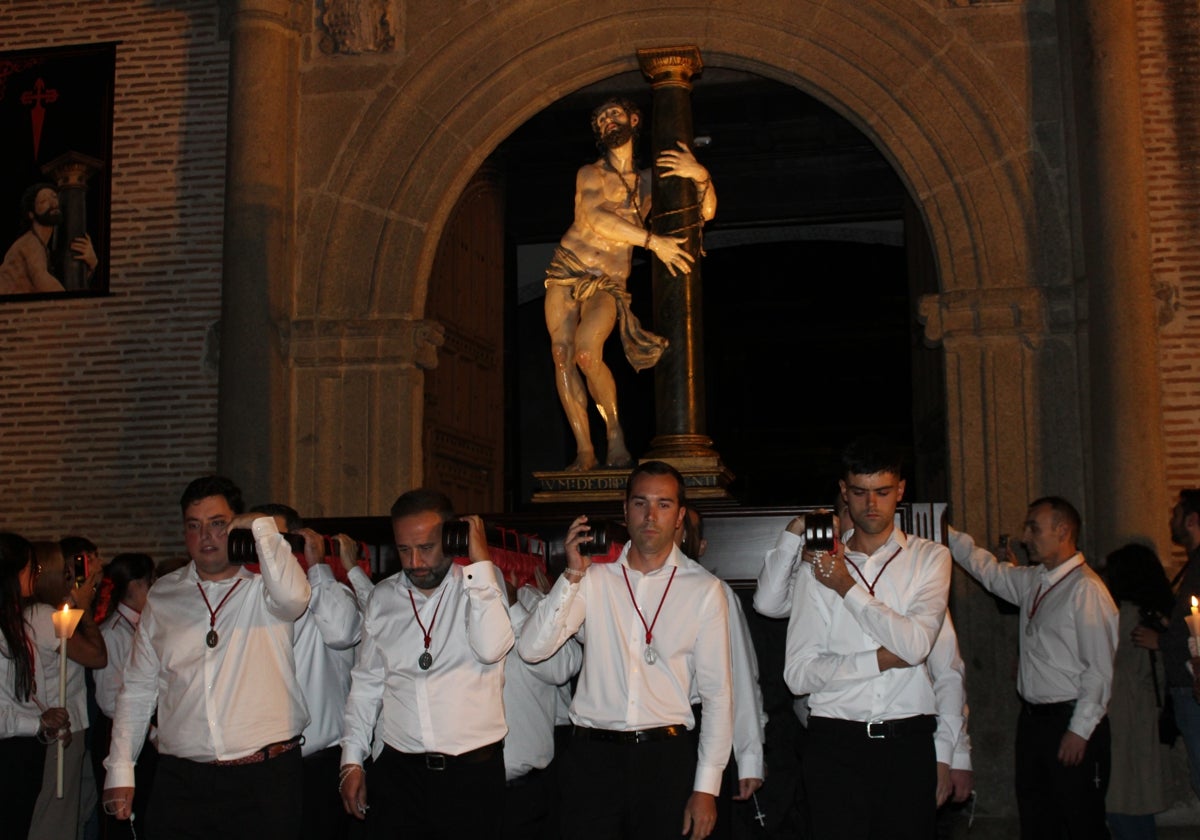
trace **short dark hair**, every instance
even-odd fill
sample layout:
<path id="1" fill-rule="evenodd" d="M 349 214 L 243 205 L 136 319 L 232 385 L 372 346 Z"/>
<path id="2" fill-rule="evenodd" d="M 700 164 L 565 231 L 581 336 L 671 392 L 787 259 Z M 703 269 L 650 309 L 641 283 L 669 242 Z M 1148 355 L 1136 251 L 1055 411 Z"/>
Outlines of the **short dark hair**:
<path id="1" fill-rule="evenodd" d="M 1180 507 L 1185 517 L 1189 514 L 1200 514 L 1200 489 L 1189 488 L 1179 491 L 1179 501 Z"/>
<path id="2" fill-rule="evenodd" d="M 114 557 L 104 569 L 105 577 L 112 581 L 112 590 L 110 596 L 110 603 L 114 606 L 122 601 L 127 593 L 129 585 L 132 581 L 139 580 L 153 581 L 155 574 L 155 565 L 153 559 L 148 555 L 140 553 L 121 553 Z"/>
<path id="3" fill-rule="evenodd" d="M 38 194 L 45 189 L 53 190 L 57 195 L 58 189 L 54 184 L 46 182 L 37 182 L 26 188 L 22 194 L 20 201 L 21 215 L 21 221 L 27 228 L 32 226 L 30 215 L 34 212 Z"/>
<path id="4" fill-rule="evenodd" d="M 665 462 L 657 460 L 650 460 L 637 465 L 631 472 L 627 479 L 625 499 L 627 503 L 631 497 L 632 486 L 636 478 L 642 475 L 654 475 L 659 476 L 668 475 L 674 478 L 677 484 L 677 501 L 680 507 L 686 506 L 686 487 L 684 478 L 676 468 Z"/>
<path id="5" fill-rule="evenodd" d="M 862 436 L 851 441 L 842 451 L 841 462 L 843 477 L 851 475 L 873 475 L 879 473 L 891 473 L 903 479 L 903 458 L 898 448 L 880 437 L 874 436 Z"/>
<path id="6" fill-rule="evenodd" d="M 1135 604 L 1142 610 L 1158 612 L 1163 615 L 1170 615 L 1175 600 L 1165 572 L 1157 555 L 1150 547 L 1137 543 L 1129 543 L 1107 555 L 1104 576 L 1111 595 L 1118 605 L 1125 601 Z"/>
<path id="7" fill-rule="evenodd" d="M 590 118 L 591 127 L 598 140 L 600 136 L 597 127 L 597 117 L 611 106 L 615 105 L 623 109 L 631 119 L 637 115 L 639 126 L 633 126 L 633 135 L 635 139 L 638 135 L 642 117 L 642 113 L 638 105 L 628 98 L 613 96 L 607 98 L 592 110 Z"/>
<path id="8" fill-rule="evenodd" d="M 286 530 L 293 533 L 304 527 L 304 520 L 295 509 L 282 503 L 263 503 L 252 507 L 249 512 L 265 514 L 272 517 L 279 516 L 284 517 Z"/>
<path id="9" fill-rule="evenodd" d="M 421 513 L 436 512 L 444 523 L 456 518 L 453 505 L 448 496 L 441 492 L 427 488 L 417 488 L 406 492 L 399 496 L 391 507 L 390 516 L 393 521 L 405 517 Z"/>
<path id="10" fill-rule="evenodd" d="M 1059 496 L 1045 496 L 1034 500 L 1029 505 L 1029 511 L 1045 505 L 1050 507 L 1056 519 L 1067 523 L 1070 537 L 1074 543 L 1078 543 L 1082 522 L 1079 512 L 1071 503 Z"/>
<path id="11" fill-rule="evenodd" d="M 234 514 L 242 514 L 245 510 L 245 505 L 240 488 L 231 480 L 223 476 L 211 475 L 194 479 L 185 489 L 180 498 L 181 513 L 186 515 L 186 511 L 189 506 L 203 499 L 216 496 L 223 496 Z"/>
<path id="12" fill-rule="evenodd" d="M 99 551 L 97 547 L 90 539 L 80 536 L 67 536 L 60 539 L 60 547 L 65 558 L 72 558 L 77 555 Z"/>

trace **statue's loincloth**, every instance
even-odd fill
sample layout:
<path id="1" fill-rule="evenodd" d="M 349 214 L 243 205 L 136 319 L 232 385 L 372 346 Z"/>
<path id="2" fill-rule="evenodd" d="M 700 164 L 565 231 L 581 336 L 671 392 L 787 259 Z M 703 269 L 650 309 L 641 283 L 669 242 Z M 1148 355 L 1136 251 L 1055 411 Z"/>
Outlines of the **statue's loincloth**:
<path id="1" fill-rule="evenodd" d="M 546 272 L 545 286 L 570 287 L 573 300 L 582 303 L 598 293 L 607 293 L 614 298 L 617 308 L 620 336 L 626 358 L 637 372 L 654 366 L 669 343 L 667 339 L 644 329 L 630 308 L 631 294 L 606 274 L 597 274 L 589 270 L 572 251 L 558 246 Z"/>

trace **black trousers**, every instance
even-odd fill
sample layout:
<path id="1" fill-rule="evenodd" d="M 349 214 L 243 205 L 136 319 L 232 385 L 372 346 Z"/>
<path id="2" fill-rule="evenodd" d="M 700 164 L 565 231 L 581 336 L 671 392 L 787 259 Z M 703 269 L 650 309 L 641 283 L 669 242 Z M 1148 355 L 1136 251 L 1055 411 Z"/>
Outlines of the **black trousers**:
<path id="1" fill-rule="evenodd" d="M 639 744 L 602 742 L 575 737 L 561 769 L 564 798 L 562 805 L 562 836 L 571 840 L 674 840 L 681 835 L 685 807 L 693 790 L 697 755 L 696 733 L 692 730 L 673 738 Z"/>
<path id="2" fill-rule="evenodd" d="M 497 744 L 490 754 L 478 761 L 460 761 L 449 757 L 444 763 L 402 753 L 386 746 L 374 762 L 366 780 L 368 800 L 367 835 L 370 840 L 464 840 L 475 837 L 491 837 L 500 831 L 503 818 L 505 779 L 502 744 Z"/>
<path id="3" fill-rule="evenodd" d="M 934 837 L 936 822 L 936 757 L 933 740 L 935 723 L 932 716 L 915 717 L 904 734 L 879 738 L 868 737 L 866 724 L 811 716 L 801 764 L 813 840 L 850 840 L 857 838 L 876 840 L 929 840 Z"/>
<path id="4" fill-rule="evenodd" d="M 1109 837 L 1106 821 L 1104 803 L 1110 775 L 1110 730 L 1107 718 L 1101 719 L 1088 742 L 1083 761 L 1076 767 L 1064 767 L 1056 757 L 1072 714 L 1070 704 L 1056 704 L 1053 708 L 1024 706 L 1018 720 L 1015 762 L 1015 782 L 1022 840 L 1069 838 L 1073 840 L 1092 840 Z"/>
<path id="5" fill-rule="evenodd" d="M 5 808 L 0 824 L 4 829 L 1 833 L 7 835 L 11 829 L 13 838 L 25 838 L 28 833 L 35 805 L 40 793 L 47 749 L 34 735 L 0 739 L 0 790 L 4 791 Z"/>
<path id="6" fill-rule="evenodd" d="M 156 837 L 180 840 L 296 840 L 301 828 L 303 770 L 300 749 L 295 748 L 274 758 L 255 764 L 224 766 L 195 762 L 160 753 L 148 817 Z"/>
<path id="7" fill-rule="evenodd" d="M 351 817 L 346 814 L 337 788 L 341 753 L 340 747 L 336 744 L 303 757 L 303 823 L 300 835 L 301 840 L 342 840 L 346 837 Z"/>
<path id="8" fill-rule="evenodd" d="M 506 783 L 503 834 L 504 840 L 551 840 L 559 836 L 557 799 L 560 793 L 553 764 L 544 769 L 531 771 L 525 775 Z"/>

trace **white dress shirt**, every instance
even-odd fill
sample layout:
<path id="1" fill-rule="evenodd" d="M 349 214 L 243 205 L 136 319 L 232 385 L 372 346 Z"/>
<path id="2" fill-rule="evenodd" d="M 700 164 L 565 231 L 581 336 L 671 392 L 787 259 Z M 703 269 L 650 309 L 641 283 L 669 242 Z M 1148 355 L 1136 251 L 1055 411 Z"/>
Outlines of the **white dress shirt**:
<path id="1" fill-rule="evenodd" d="M 41 668 L 41 653 L 35 643 L 33 647 L 32 674 L 34 679 L 33 692 L 29 700 L 18 700 L 14 692 L 14 671 L 15 661 L 10 657 L 5 638 L 0 634 L 0 739 L 37 735 L 41 725 L 41 706 L 48 708 L 57 706 L 57 682 L 53 683 L 55 691 L 52 703 L 47 693 Z"/>
<path id="2" fill-rule="evenodd" d="M 955 560 L 993 594 L 1020 607 L 1019 633 L 1020 651 L 1017 690 L 1022 699 L 1033 704 L 1076 702 L 1068 729 L 1086 740 L 1106 713 L 1112 685 L 1114 661 L 1118 639 L 1118 611 L 1103 581 L 1086 563 L 1080 552 L 1050 571 L 1041 566 L 1016 566 L 998 561 L 990 552 L 976 546 L 971 536 L 950 529 L 950 544 Z"/>
<path id="3" fill-rule="evenodd" d="M 308 608 L 295 623 L 294 650 L 297 678 L 309 712 L 310 721 L 303 733 L 302 755 L 308 756 L 337 743 L 341 738 L 346 698 L 350 687 L 350 675 L 355 659 L 354 647 L 361 639 L 362 617 L 353 591 L 335 579 L 332 569 L 323 562 L 311 566 L 306 573 L 312 591 Z"/>
<path id="4" fill-rule="evenodd" d="M 570 712 L 574 724 L 599 729 L 630 731 L 672 725 L 695 726 L 689 691 L 694 679 L 703 708 L 694 790 L 716 795 L 732 746 L 732 701 L 728 609 L 718 578 L 674 548 L 662 567 L 646 575 L 628 567 L 628 542 L 616 563 L 594 563 L 577 584 L 562 575 L 525 625 L 518 649 L 523 658 L 536 662 L 547 658 L 577 632 L 584 646 L 583 665 Z M 641 615 L 653 626 L 654 665 L 645 662 L 646 632 Z"/>
<path id="5" fill-rule="evenodd" d="M 401 752 L 415 754 L 434 752 L 455 756 L 502 740 L 507 732 L 503 706 L 504 660 L 514 641 L 504 585 L 491 561 L 452 566 L 441 584 L 430 595 L 413 586 L 402 571 L 377 584 L 369 599 L 359 651 L 352 673 L 352 684 L 346 707 L 342 744 L 342 764 L 361 764 L 370 752 L 373 737 Z M 419 659 L 425 650 L 423 625 L 429 633 L 432 664 L 428 671 L 419 668 Z"/>
<path id="6" fill-rule="evenodd" d="M 578 642 L 571 638 L 552 657 L 535 664 L 528 663 L 518 655 L 506 656 L 503 696 L 508 732 L 505 742 L 504 757 L 507 780 L 512 780 L 533 770 L 546 768 L 554 756 L 554 731 L 560 686 L 567 684 L 579 670 L 582 660 L 582 651 Z M 545 595 L 526 585 L 518 593 L 518 602 L 509 607 L 514 634 L 518 640 L 531 612 Z"/>
<path id="7" fill-rule="evenodd" d="M 842 597 L 815 579 L 810 567 L 795 574 L 793 603 L 786 638 L 785 680 L 795 695 L 808 693 L 811 715 L 863 722 L 899 719 L 936 712 L 932 683 L 926 667 L 893 668 L 880 673 L 876 650 L 882 646 L 913 666 L 926 662 L 946 613 L 951 566 L 949 553 L 943 545 L 893 529 L 886 543 L 870 556 L 847 549 L 845 554 L 875 588 L 874 595 L 851 569 L 857 583 Z M 796 535 L 783 530 L 775 550 L 797 554 L 801 542 Z"/>
<path id="8" fill-rule="evenodd" d="M 307 578 L 269 516 L 252 522 L 261 571 L 258 576 L 240 567 L 236 575 L 222 580 L 201 580 L 192 563 L 162 578 L 151 587 L 117 701 L 110 752 L 105 762 L 108 788 L 134 786 L 133 767 L 155 708 L 158 714 L 158 748 L 161 753 L 199 762 L 242 758 L 270 744 L 298 736 L 308 723 L 308 714 L 295 673 L 293 650 L 294 621 L 303 613 L 311 594 Z M 211 615 L 197 584 L 214 610 L 218 644 L 210 649 L 206 643 Z"/>
<path id="9" fill-rule="evenodd" d="M 947 611 L 942 626 L 926 661 L 926 666 L 933 684 L 936 711 L 938 720 L 934 740 L 937 761 L 955 769 L 970 770 L 969 739 L 966 732 L 967 709 L 965 683 L 965 666 L 959 651 L 956 633 L 950 613 Z"/>
<path id="10" fill-rule="evenodd" d="M 53 623 L 54 607 L 41 603 L 34 603 L 26 608 L 25 613 L 29 632 L 37 652 L 41 668 L 37 675 L 40 697 L 51 699 L 50 706 L 58 706 L 60 674 L 59 669 L 59 643 Z M 70 718 L 71 731 L 78 734 L 89 727 L 84 667 L 70 658 L 68 653 L 66 665 L 66 708 Z"/>
<path id="11" fill-rule="evenodd" d="M 347 576 L 356 599 L 361 613 L 365 615 L 367 604 L 375 585 L 368 574 L 357 564 L 347 572 Z"/>
<path id="12" fill-rule="evenodd" d="M 733 754 L 736 760 L 739 778 L 764 778 L 764 760 L 763 755 L 767 717 L 763 709 L 757 657 L 746 618 L 739 597 L 723 579 L 721 585 L 726 598 L 729 617 L 733 713 Z M 694 681 L 690 694 L 693 705 L 701 702 Z"/>
<path id="13" fill-rule="evenodd" d="M 136 629 L 141 615 L 131 607 L 123 603 L 118 603 L 109 618 L 105 620 L 100 629 L 106 645 L 108 655 L 107 666 L 93 671 L 96 705 L 110 719 L 114 717 L 117 697 L 123 681 L 123 674 L 129 658 Z"/>

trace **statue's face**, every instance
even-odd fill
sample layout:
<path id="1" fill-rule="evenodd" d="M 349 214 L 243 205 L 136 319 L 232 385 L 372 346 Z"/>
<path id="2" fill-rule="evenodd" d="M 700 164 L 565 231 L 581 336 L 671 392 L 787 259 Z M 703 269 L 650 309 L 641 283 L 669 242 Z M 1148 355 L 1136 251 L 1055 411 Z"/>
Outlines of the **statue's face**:
<path id="1" fill-rule="evenodd" d="M 631 140 L 635 133 L 639 120 L 638 115 L 629 113 L 621 106 L 615 103 L 611 103 L 593 117 L 593 128 L 598 140 L 608 148 L 616 148 Z"/>

